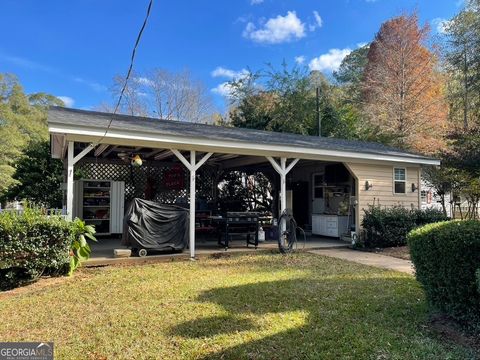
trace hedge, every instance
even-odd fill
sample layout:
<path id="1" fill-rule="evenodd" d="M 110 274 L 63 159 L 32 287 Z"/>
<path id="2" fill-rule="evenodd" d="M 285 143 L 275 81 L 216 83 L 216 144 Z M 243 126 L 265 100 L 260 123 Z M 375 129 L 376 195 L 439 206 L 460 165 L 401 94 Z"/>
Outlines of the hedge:
<path id="1" fill-rule="evenodd" d="M 452 221 L 426 225 L 412 231 L 408 236 L 408 243 L 410 247 L 411 257 L 416 269 L 416 277 L 425 290 L 428 301 L 432 308 L 449 315 L 475 329 L 480 330 L 480 249 L 480 221 Z"/>
<path id="2" fill-rule="evenodd" d="M 362 223 L 364 231 L 364 245 L 368 247 L 393 247 L 406 245 L 407 241 L 407 234 L 416 227 L 431 223 L 447 220 L 447 217 L 441 211 L 433 209 L 419 210 L 407 209 L 399 206 L 383 209 L 374 206 L 366 210 Z"/>
<path id="3" fill-rule="evenodd" d="M 48 217 L 35 210 L 27 209 L 24 213 L 20 214 L 13 212 L 0 212 L 0 290 L 7 290 L 33 281 L 42 275 L 67 275 L 70 271 L 70 247 L 76 235 L 71 223 L 64 220 L 58 216 Z"/>

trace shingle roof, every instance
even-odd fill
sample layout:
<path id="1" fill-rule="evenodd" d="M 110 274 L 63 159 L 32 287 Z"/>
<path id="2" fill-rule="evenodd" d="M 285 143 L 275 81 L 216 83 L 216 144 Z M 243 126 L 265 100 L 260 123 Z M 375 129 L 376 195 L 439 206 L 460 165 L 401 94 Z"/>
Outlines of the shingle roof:
<path id="1" fill-rule="evenodd" d="M 401 150 L 378 143 L 348 140 L 325 137 L 310 136 L 249 129 L 219 126 L 143 117 L 115 114 L 58 107 L 51 107 L 48 113 L 48 125 L 57 124 L 72 125 L 81 127 L 106 128 L 111 119 L 113 120 L 109 128 L 127 131 L 206 139 L 265 144 L 340 151 L 396 156 L 418 159 L 432 159 L 425 156 Z"/>

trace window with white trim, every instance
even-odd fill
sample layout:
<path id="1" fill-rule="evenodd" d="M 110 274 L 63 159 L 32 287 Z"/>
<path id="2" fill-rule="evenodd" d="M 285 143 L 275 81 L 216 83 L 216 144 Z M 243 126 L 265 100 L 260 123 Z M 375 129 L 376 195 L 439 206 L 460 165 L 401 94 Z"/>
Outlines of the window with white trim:
<path id="1" fill-rule="evenodd" d="M 397 194 L 405 194 L 406 192 L 406 169 L 404 168 L 394 168 L 394 193 Z"/>
<path id="2" fill-rule="evenodd" d="M 426 190 L 422 190 L 421 193 L 421 203 L 427 203 L 427 192 Z"/>

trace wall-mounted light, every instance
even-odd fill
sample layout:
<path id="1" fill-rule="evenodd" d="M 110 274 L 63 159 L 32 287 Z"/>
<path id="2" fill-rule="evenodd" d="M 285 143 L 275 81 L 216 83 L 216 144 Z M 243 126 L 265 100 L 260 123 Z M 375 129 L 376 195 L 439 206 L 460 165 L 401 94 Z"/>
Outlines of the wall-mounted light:
<path id="1" fill-rule="evenodd" d="M 416 192 L 414 191 L 418 190 L 418 188 L 413 182 L 411 185 L 412 192 Z"/>
<path id="2" fill-rule="evenodd" d="M 373 186 L 373 184 L 371 180 L 366 180 L 365 183 L 365 189 L 366 191 L 370 190 Z"/>

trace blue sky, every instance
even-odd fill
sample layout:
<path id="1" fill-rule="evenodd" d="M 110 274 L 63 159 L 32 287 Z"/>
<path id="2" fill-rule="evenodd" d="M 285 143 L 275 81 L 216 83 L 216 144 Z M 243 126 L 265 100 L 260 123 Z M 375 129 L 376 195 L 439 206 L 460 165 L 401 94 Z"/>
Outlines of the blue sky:
<path id="1" fill-rule="evenodd" d="M 135 69 L 143 71 L 158 67 L 174 71 L 189 69 L 193 76 L 205 83 L 219 109 L 223 108 L 225 99 L 222 94 L 228 89 L 221 85 L 247 68 L 254 70 L 263 69 L 268 62 L 278 66 L 285 59 L 290 65 L 300 61 L 305 66 L 329 73 L 337 67 L 342 57 L 360 44 L 371 40 L 382 22 L 405 11 L 417 10 L 422 22 L 430 22 L 434 34 L 443 19 L 451 18 L 461 8 L 461 0 L 282 0 L 169 0 L 155 0 L 150 20 L 137 53 Z M 66 98 L 68 105 L 78 108 L 91 109 L 103 102 L 113 103 L 109 90 L 114 75 L 126 73 L 133 44 L 144 16 L 148 0 L 42 0 L 2 0 L 0 7 L 0 31 L 3 35 L 0 44 L 0 72 L 16 73 L 28 93 L 42 91 Z"/>

